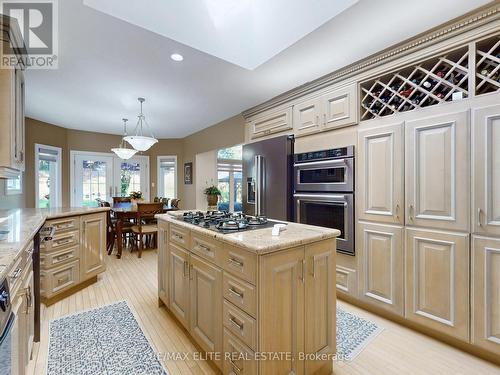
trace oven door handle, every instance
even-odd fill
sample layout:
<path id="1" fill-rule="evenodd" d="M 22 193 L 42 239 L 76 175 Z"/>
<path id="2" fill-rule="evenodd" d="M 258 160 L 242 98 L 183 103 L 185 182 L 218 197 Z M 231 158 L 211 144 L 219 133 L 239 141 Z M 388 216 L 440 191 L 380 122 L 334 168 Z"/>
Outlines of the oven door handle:
<path id="1" fill-rule="evenodd" d="M 0 348 L 1 348 L 4 342 L 9 335 L 14 325 L 15 318 L 15 314 L 13 313 L 12 312 L 7 323 L 0 337 Z"/>
<path id="2" fill-rule="evenodd" d="M 348 161 L 352 159 L 350 158 L 342 158 L 344 159 L 327 160 L 308 162 L 294 163 L 294 167 L 301 169 L 301 167 L 320 166 L 330 165 L 333 166 L 343 165 L 347 167 L 349 167 L 350 163 Z"/>
<path id="3" fill-rule="evenodd" d="M 303 198 L 309 199 L 313 199 L 319 201 L 325 201 L 326 199 L 331 200 L 336 200 L 341 201 L 343 202 L 345 206 L 347 206 L 346 197 L 346 195 L 324 194 L 294 194 L 294 198 L 304 199 Z M 340 202 L 331 202 L 334 203 L 342 203 Z"/>

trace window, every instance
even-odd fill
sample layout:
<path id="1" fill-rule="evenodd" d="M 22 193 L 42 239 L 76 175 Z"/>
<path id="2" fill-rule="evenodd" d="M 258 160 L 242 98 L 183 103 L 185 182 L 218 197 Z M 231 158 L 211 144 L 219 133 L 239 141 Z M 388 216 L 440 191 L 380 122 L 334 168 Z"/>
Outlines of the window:
<path id="1" fill-rule="evenodd" d="M 218 186 L 222 196 L 219 199 L 218 209 L 238 212 L 242 210 L 242 145 L 219 150 L 218 153 L 217 169 L 218 181 Z"/>
<path id="2" fill-rule="evenodd" d="M 139 163 L 129 162 L 122 161 L 120 167 L 120 193 L 122 197 L 130 196 L 130 192 L 136 192 L 141 191 L 141 172 Z"/>
<path id="3" fill-rule="evenodd" d="M 158 191 L 158 197 L 167 198 L 177 198 L 177 156 L 158 156 L 157 167 L 157 173 L 158 179 L 157 183 Z"/>
<path id="4" fill-rule="evenodd" d="M 50 146 L 35 144 L 35 204 L 37 208 L 41 208 L 58 207 L 62 206 L 61 183 L 61 148 Z"/>

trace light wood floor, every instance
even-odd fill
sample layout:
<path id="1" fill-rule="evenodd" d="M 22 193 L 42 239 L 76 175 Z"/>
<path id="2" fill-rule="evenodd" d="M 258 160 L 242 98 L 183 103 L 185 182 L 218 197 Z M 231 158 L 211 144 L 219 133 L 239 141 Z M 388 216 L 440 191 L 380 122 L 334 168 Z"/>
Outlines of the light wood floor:
<path id="1" fill-rule="evenodd" d="M 120 260 L 114 256 L 106 257 L 107 271 L 100 276 L 97 283 L 47 308 L 42 307 L 42 328 L 41 343 L 35 347 L 29 374 L 45 374 L 47 354 L 48 322 L 61 316 L 122 300 L 127 300 L 149 340 L 160 353 L 171 352 L 191 352 L 196 350 L 182 330 L 164 308 L 158 308 L 157 299 L 157 256 L 154 250 L 145 251 L 141 259 L 125 250 L 124 255 Z M 335 366 L 335 374 L 373 375 L 406 374 L 419 375 L 450 374 L 500 374 L 500 368 L 447 345 L 341 301 L 339 305 L 348 310 L 373 321 L 384 327 L 384 331 L 379 335 L 351 362 L 338 362 Z M 189 360 L 187 361 L 168 361 L 164 364 L 171 375 L 214 374 L 213 370 L 206 362 Z"/>

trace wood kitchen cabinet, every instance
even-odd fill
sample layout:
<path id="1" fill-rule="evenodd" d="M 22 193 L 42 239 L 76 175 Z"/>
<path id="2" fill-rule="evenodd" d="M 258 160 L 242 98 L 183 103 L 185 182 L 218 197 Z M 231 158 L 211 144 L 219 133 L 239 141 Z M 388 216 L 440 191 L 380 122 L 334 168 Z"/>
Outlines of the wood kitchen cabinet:
<path id="1" fill-rule="evenodd" d="M 189 308 L 190 324 L 189 329 L 191 334 L 198 344 L 207 352 L 222 352 L 222 270 L 216 267 L 211 265 L 195 255 L 190 255 L 189 287 L 190 303 Z M 217 362 L 219 369 L 222 364 Z"/>
<path id="2" fill-rule="evenodd" d="M 496 238 L 490 238 L 479 236 L 473 236 L 472 243 L 472 278 L 471 282 L 472 288 L 472 299 L 471 303 L 472 309 L 471 340 L 473 344 L 500 355 L 500 239 Z"/>
<path id="3" fill-rule="evenodd" d="M 289 360 L 271 360 L 259 362 L 260 374 L 304 374 L 304 365 L 298 361 L 298 354 L 304 352 L 305 306 L 304 292 L 305 264 L 304 247 L 299 247 L 262 257 L 262 271 L 259 282 L 263 286 L 260 296 L 259 310 L 262 321 L 259 330 L 259 344 L 261 352 L 284 352 L 291 353 Z"/>
<path id="4" fill-rule="evenodd" d="M 106 217 L 101 213 L 93 214 L 81 216 L 81 220 L 80 224 L 81 232 L 80 270 L 81 274 L 80 279 L 85 280 L 95 276 L 105 270 L 104 259 L 104 249 L 106 249 Z"/>
<path id="5" fill-rule="evenodd" d="M 294 134 L 297 136 L 306 135 L 320 131 L 323 125 L 322 106 L 321 98 L 317 97 L 295 104 L 293 107 L 293 120 Z"/>
<path id="6" fill-rule="evenodd" d="M 0 176 L 3 178 L 17 178 L 25 168 L 25 125 L 24 112 L 25 92 L 24 74 L 22 66 L 14 69 L 0 69 L 0 91 L 2 99 L 0 106 L 0 130 L 2 134 L 0 142 Z"/>
<path id="7" fill-rule="evenodd" d="M 169 261 L 169 271 L 168 275 L 169 279 L 169 307 L 171 311 L 185 328 L 189 330 L 189 305 L 190 301 L 189 276 L 189 252 L 171 243 L 170 242 L 168 251 Z"/>
<path id="8" fill-rule="evenodd" d="M 404 316 L 404 229 L 400 226 L 376 224 L 364 222 L 359 222 L 357 226 L 357 241 L 359 250 L 358 257 L 358 267 L 360 282 L 359 299 L 399 315 Z"/>
<path id="9" fill-rule="evenodd" d="M 469 257 L 469 234 L 422 230 L 411 228 L 406 228 L 406 266 L 405 317 L 435 330 L 466 341 L 469 340 Z"/>
<path id="10" fill-rule="evenodd" d="M 168 275 L 163 271 L 169 269 L 167 245 L 168 239 L 168 225 L 164 222 L 158 222 L 158 243 L 161 244 L 158 248 L 158 271 L 157 269 L 158 276 L 158 291 L 159 305 L 164 304 L 169 306 L 169 290 Z"/>
<path id="11" fill-rule="evenodd" d="M 376 127 L 358 132 L 358 140 L 357 195 L 358 217 L 363 220 L 371 220 L 384 223 L 404 224 L 404 133 L 403 122 L 389 125 Z"/>
<path id="12" fill-rule="evenodd" d="M 357 84 L 353 82 L 353 84 L 327 92 L 321 96 L 321 102 L 323 121 L 323 130 L 329 130 L 350 125 L 357 123 Z"/>
<path id="13" fill-rule="evenodd" d="M 470 181 L 470 154 L 469 111 L 464 111 L 414 120 L 406 122 L 405 176 L 407 225 L 462 231 L 469 231 Z"/>
<path id="14" fill-rule="evenodd" d="M 484 235 L 500 236 L 500 105 L 496 105 L 473 110 L 472 145 L 472 155 L 473 177 L 472 186 L 473 192 L 472 221 L 473 232 Z"/>
<path id="15" fill-rule="evenodd" d="M 250 139 L 255 139 L 267 136 L 286 132 L 292 130 L 293 126 L 292 117 L 292 107 L 290 106 L 263 113 L 251 119 L 247 125 L 249 128 L 249 133 Z"/>

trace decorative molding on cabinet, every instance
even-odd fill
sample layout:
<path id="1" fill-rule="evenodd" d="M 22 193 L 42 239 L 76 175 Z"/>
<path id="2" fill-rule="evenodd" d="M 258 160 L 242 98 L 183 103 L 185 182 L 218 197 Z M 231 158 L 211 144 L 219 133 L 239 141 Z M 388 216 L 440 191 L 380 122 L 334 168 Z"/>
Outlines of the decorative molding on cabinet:
<path id="1" fill-rule="evenodd" d="M 248 118 L 267 110 L 286 103 L 326 87 L 373 68 L 392 61 L 401 57 L 421 50 L 436 44 L 461 35 L 467 32 L 485 25 L 492 22 L 500 20 L 500 3 L 496 3 L 487 5 L 412 38 L 340 69 L 277 96 L 276 97 L 242 112 L 244 117 Z"/>

